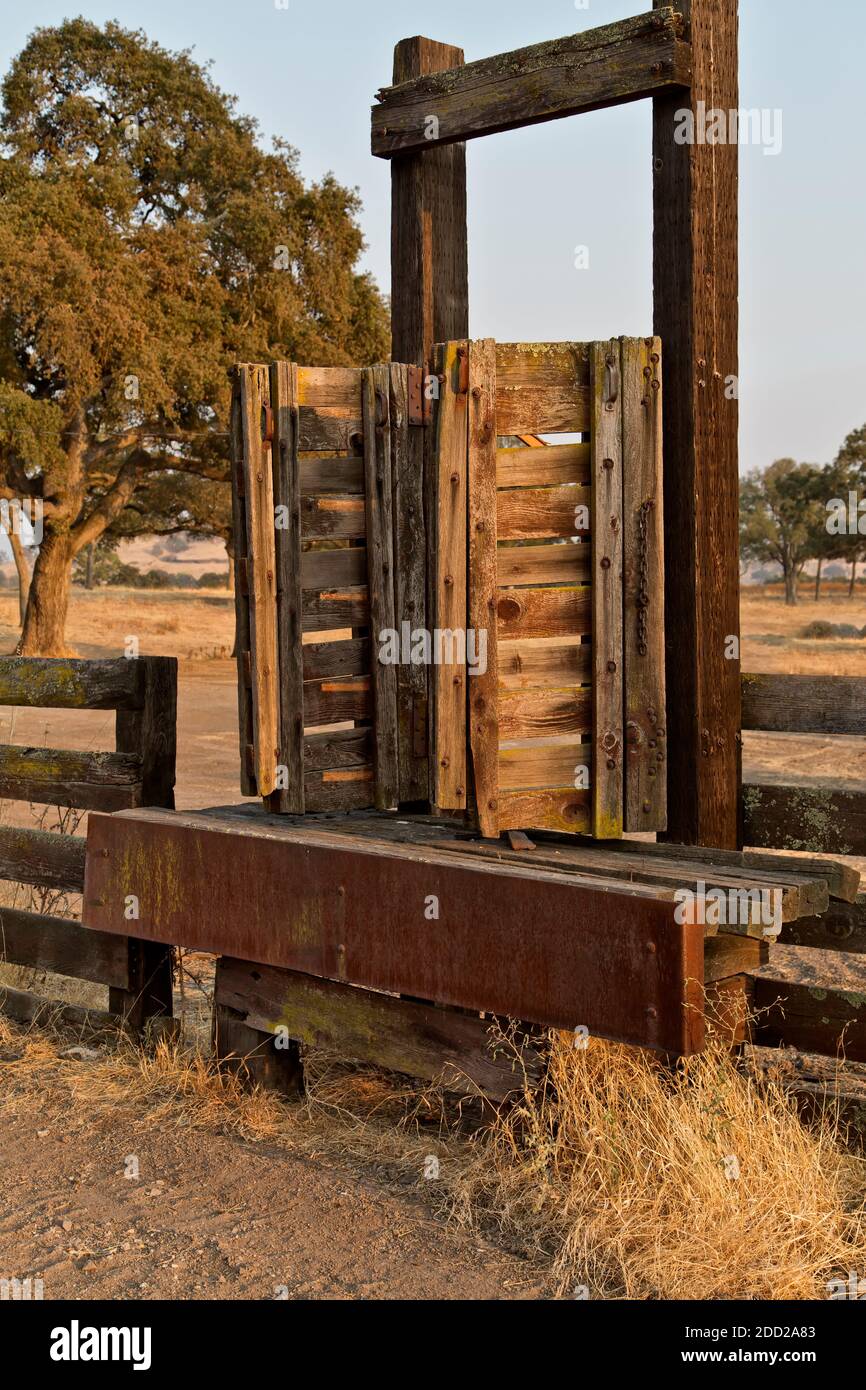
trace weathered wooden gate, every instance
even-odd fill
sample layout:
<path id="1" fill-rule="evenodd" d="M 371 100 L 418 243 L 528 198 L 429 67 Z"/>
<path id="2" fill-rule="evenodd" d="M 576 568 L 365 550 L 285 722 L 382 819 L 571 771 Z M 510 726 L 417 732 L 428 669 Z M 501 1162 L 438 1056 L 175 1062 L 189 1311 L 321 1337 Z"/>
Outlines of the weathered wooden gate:
<path id="1" fill-rule="evenodd" d="M 431 374 L 394 363 L 364 370 L 240 367 L 236 384 L 235 522 L 241 581 L 238 602 L 240 711 L 246 790 L 266 797 L 271 809 L 292 813 L 423 803 L 476 817 L 486 836 L 511 828 L 564 829 L 606 838 L 665 827 L 664 624 L 661 470 L 661 344 L 653 338 L 590 343 L 518 344 L 461 341 L 439 345 Z M 408 436 L 416 426 L 426 427 L 423 477 L 412 471 Z M 498 447 L 526 433 L 568 440 L 546 448 Z"/>

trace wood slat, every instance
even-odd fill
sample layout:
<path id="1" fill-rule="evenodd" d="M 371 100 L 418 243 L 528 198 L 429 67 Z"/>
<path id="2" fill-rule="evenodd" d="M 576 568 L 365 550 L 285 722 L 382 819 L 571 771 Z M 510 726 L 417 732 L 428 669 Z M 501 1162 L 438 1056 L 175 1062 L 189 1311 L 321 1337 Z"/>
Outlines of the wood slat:
<path id="1" fill-rule="evenodd" d="M 84 888 L 85 840 L 81 837 L 26 828 L 0 826 L 0 879 L 35 886 L 52 888 L 79 894 Z"/>
<path id="2" fill-rule="evenodd" d="M 623 526 L 622 387 L 619 343 L 613 342 L 592 344 L 592 502 L 593 574 L 592 597 L 594 728 L 593 834 L 597 839 L 614 839 L 622 836 L 624 788 L 623 775 Z"/>
<path id="3" fill-rule="evenodd" d="M 812 733 L 828 735 L 866 735 L 866 677 L 827 677 L 744 674 L 742 678 L 742 720 L 744 729 L 777 732 Z"/>
<path id="4" fill-rule="evenodd" d="M 129 985 L 129 963 L 128 942 L 125 937 L 84 928 L 80 922 L 3 907 L 0 911 L 0 960 L 10 963 L 124 989 Z"/>
<path id="5" fill-rule="evenodd" d="M 497 394 L 496 430 L 499 436 L 533 433 L 578 433 L 589 430 L 591 421 L 588 345 L 577 343 L 496 344 Z"/>
<path id="6" fill-rule="evenodd" d="M 352 436 L 360 435 L 362 428 L 361 397 L 361 371 L 357 368 L 331 367 L 298 367 L 299 426 L 299 448 L 303 451 L 351 451 Z"/>
<path id="7" fill-rule="evenodd" d="M 373 804 L 375 784 L 375 769 L 371 766 L 357 766 L 305 774 L 305 804 L 308 812 L 340 811 L 344 812 L 369 808 Z"/>
<path id="8" fill-rule="evenodd" d="M 437 1083 L 447 1090 L 472 1094 L 481 1089 L 490 1099 L 500 1100 L 539 1081 L 544 1067 L 540 1053 L 528 1043 L 511 1048 L 496 1045 L 494 1037 L 501 1031 L 488 1019 L 283 970 L 221 958 L 216 999 L 240 1012 L 248 1026 L 264 1032 L 274 1032 L 275 1020 L 305 1046 L 325 1048 L 345 1057 Z"/>
<path id="9" fill-rule="evenodd" d="M 550 688 L 520 691 L 501 691 L 499 701 L 499 735 L 502 742 L 532 738 L 549 738 L 572 734 L 590 736 L 593 728 L 593 701 L 591 688 L 585 687 L 571 687 L 562 689 Z"/>
<path id="10" fill-rule="evenodd" d="M 310 643 L 302 647 L 304 681 L 312 681 L 368 674 L 371 667 L 371 642 L 367 639 L 354 639 L 319 643 Z"/>
<path id="11" fill-rule="evenodd" d="M 373 731 L 369 728 L 352 728 L 305 735 L 304 743 L 304 770 L 311 773 L 372 766 L 374 756 Z"/>
<path id="12" fill-rule="evenodd" d="M 779 943 L 862 955 L 866 954 L 866 895 L 861 895 L 853 902 L 833 901 L 827 911 L 819 916 L 804 917 L 786 926 L 779 938 Z"/>
<path id="13" fill-rule="evenodd" d="M 253 722 L 256 780 L 259 796 L 268 798 L 276 787 L 277 754 L 279 739 L 279 685 L 274 505 L 271 448 L 262 441 L 262 409 L 270 404 L 268 369 L 254 366 L 241 369 L 244 492 L 247 534 Z"/>
<path id="14" fill-rule="evenodd" d="M 236 657 L 239 743 L 240 789 L 244 796 L 257 796 L 254 766 L 247 757 L 247 750 L 254 745 L 249 594 L 247 578 L 247 530 L 243 459 L 243 409 L 241 387 L 243 368 L 238 367 L 231 373 L 232 395 L 230 426 L 232 511 L 235 554 L 234 598 L 235 604 L 235 647 Z"/>
<path id="15" fill-rule="evenodd" d="M 592 672 L 592 652 L 590 643 L 561 638 L 500 642 L 498 648 L 500 685 L 505 689 L 525 689 L 549 684 L 561 687 L 578 683 L 585 684 L 590 681 Z"/>
<path id="16" fill-rule="evenodd" d="M 591 629 L 591 589 L 581 586 L 568 588 L 500 590 L 497 602 L 498 636 L 500 641 L 523 641 L 527 639 L 563 636 L 579 637 L 589 634 Z"/>
<path id="17" fill-rule="evenodd" d="M 365 546 L 354 545 L 348 548 L 308 551 L 302 553 L 300 563 L 301 584 L 303 589 L 344 588 L 366 584 L 368 571 L 368 560 Z"/>
<path id="18" fill-rule="evenodd" d="M 431 74 L 381 91 L 372 113 L 372 148 L 374 155 L 387 158 L 498 132 L 638 99 L 671 87 L 688 86 L 691 73 L 689 45 L 683 39 L 683 20 L 672 8 L 666 7 L 653 15 L 642 15 L 581 33 L 501 54 L 445 72 Z M 435 113 L 437 127 L 430 126 L 430 113 Z"/>
<path id="19" fill-rule="evenodd" d="M 517 747 L 499 747 L 499 781 L 503 791 L 534 790 L 571 785 L 577 790 L 588 786 L 591 767 L 591 745 L 587 742 L 578 742 L 573 738 L 566 742 L 551 743 L 536 741 Z"/>
<path id="20" fill-rule="evenodd" d="M 500 540 L 538 540 L 552 538 L 567 538 L 586 535 L 589 529 L 590 511 L 590 488 L 567 485 L 558 487 L 501 491 L 497 495 L 498 536 Z"/>
<path id="21" fill-rule="evenodd" d="M 434 414 L 434 466 L 437 489 L 437 516 L 435 578 L 436 627 L 441 631 L 465 631 L 467 620 L 467 581 L 466 577 L 468 342 L 454 342 L 436 346 L 435 371 L 442 383 Z M 443 809 L 464 810 L 467 804 L 466 666 L 440 664 L 434 667 L 435 767 L 435 804 Z"/>
<path id="22" fill-rule="evenodd" d="M 831 898 L 852 903 L 858 898 L 861 873 L 850 865 L 834 859 L 824 858 L 811 858 L 799 853 L 795 855 L 749 849 L 741 851 L 702 846 L 697 848 L 664 842 L 642 843 L 642 853 L 660 858 L 684 859 L 691 856 L 697 863 L 744 871 L 754 871 L 765 875 L 794 874 L 801 878 L 811 878 L 826 884 Z M 633 853 L 634 842 L 623 842 L 607 847 L 625 854 Z"/>
<path id="23" fill-rule="evenodd" d="M 336 494 L 302 495 L 301 500 L 301 532 L 303 540 L 332 539 L 363 539 L 366 534 L 364 498 L 354 496 L 340 496 Z"/>
<path id="24" fill-rule="evenodd" d="M 300 493 L 309 495 L 331 492 L 344 495 L 363 494 L 364 488 L 363 456 L 342 454 L 323 457 L 300 456 Z"/>
<path id="25" fill-rule="evenodd" d="M 8 799 L 71 807 L 80 810 L 116 811 L 143 805 L 141 756 L 111 752 L 86 752 L 25 747 L 14 745 L 0 745 L 0 796 Z"/>
<path id="26" fill-rule="evenodd" d="M 395 561 L 394 584 L 396 625 L 402 633 L 402 623 L 408 623 L 410 631 L 426 629 L 427 585 L 427 521 L 425 516 L 423 438 L 425 431 L 410 427 L 408 417 L 408 371 L 403 365 L 391 363 L 391 454 Z M 397 670 L 398 781 L 399 801 L 403 803 L 429 800 L 429 762 L 427 744 L 428 666 L 402 661 Z"/>
<path id="27" fill-rule="evenodd" d="M 303 733 L 305 714 L 303 704 L 302 607 L 301 498 L 300 486 L 297 366 L 278 361 L 270 367 L 271 406 L 274 420 L 273 476 L 276 523 L 275 534 L 279 692 L 279 746 L 280 786 L 272 799 L 272 809 L 291 814 L 303 814 Z"/>
<path id="28" fill-rule="evenodd" d="M 501 792 L 499 800 L 500 812 L 499 821 L 501 830 L 543 828 L 581 834 L 589 833 L 592 821 L 590 793 L 570 786 L 562 789 L 551 789 L 540 791 Z"/>
<path id="29" fill-rule="evenodd" d="M 142 671 L 137 662 L 123 658 L 100 660 L 59 659 L 6 656 L 0 658 L 0 705 L 76 709 L 140 709 L 143 703 Z"/>
<path id="30" fill-rule="evenodd" d="M 497 553 L 497 577 L 499 586 L 539 585 L 548 583 L 585 584 L 591 579 L 591 551 L 589 545 L 567 544 L 500 546 Z"/>
<path id="31" fill-rule="evenodd" d="M 0 985 L 0 1012 L 21 1024 L 29 1025 L 50 1017 L 53 1022 L 65 1024 L 73 1028 L 84 1029 L 89 1035 L 102 1031 L 116 1035 L 118 1026 L 117 1013 L 65 1004 L 30 992 L 18 990 L 6 985 Z"/>
<path id="32" fill-rule="evenodd" d="M 743 788 L 745 843 L 756 847 L 799 850 L 812 854 L 866 855 L 866 791 L 835 791 L 828 788 L 791 785 L 752 783 Z"/>
<path id="33" fill-rule="evenodd" d="M 792 1046 L 802 1051 L 832 1056 L 841 1053 L 851 1062 L 866 1062 L 866 995 L 761 977 L 753 981 L 752 1006 L 757 1016 L 752 1027 L 751 1040 L 757 1046 Z"/>
<path id="34" fill-rule="evenodd" d="M 477 816 L 482 835 L 498 838 L 498 745 L 500 736 L 498 698 L 497 626 L 496 611 L 497 586 L 496 397 L 496 366 L 495 343 L 489 339 L 469 344 L 468 503 L 469 578 L 468 597 L 469 625 L 475 633 L 475 650 L 481 652 L 481 634 L 486 642 L 486 667 L 469 676 L 469 737 Z"/>
<path id="35" fill-rule="evenodd" d="M 562 445 L 501 449 L 497 450 L 497 488 L 537 487 L 554 486 L 570 483 L 588 485 L 591 477 L 590 446 L 584 443 Z"/>
<path id="36" fill-rule="evenodd" d="M 370 620 L 373 652 L 372 671 L 373 713 L 375 732 L 375 805 L 380 811 L 396 807 L 399 795 L 397 710 L 397 670 L 395 665 L 383 661 L 381 646 L 383 634 L 396 631 L 394 587 L 394 519 L 392 502 L 391 419 L 391 371 L 384 365 L 365 370 L 362 383 L 365 466 L 366 533 L 370 603 Z"/>
<path id="37" fill-rule="evenodd" d="M 366 586 L 319 591 L 313 590 L 304 591 L 302 601 L 303 633 L 334 632 L 350 628 L 354 629 L 368 627 L 370 619 L 368 592 Z"/>
<path id="38" fill-rule="evenodd" d="M 304 682 L 303 692 L 305 729 L 354 720 L 372 720 L 374 709 L 374 697 L 370 675 L 362 675 L 318 681 Z"/>
<path id="39" fill-rule="evenodd" d="M 621 339 L 623 420 L 624 630 L 626 756 L 625 761 L 625 829 L 629 832 L 663 831 L 666 827 L 667 794 L 662 447 L 662 388 L 660 339 Z"/>

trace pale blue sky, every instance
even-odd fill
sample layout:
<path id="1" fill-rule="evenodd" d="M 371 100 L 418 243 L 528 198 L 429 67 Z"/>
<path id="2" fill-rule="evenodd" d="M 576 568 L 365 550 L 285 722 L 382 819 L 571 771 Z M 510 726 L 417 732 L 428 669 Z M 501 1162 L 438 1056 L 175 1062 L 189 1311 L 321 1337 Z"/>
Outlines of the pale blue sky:
<path id="1" fill-rule="evenodd" d="M 741 0 L 741 105 L 782 109 L 783 149 L 775 159 L 752 147 L 741 148 L 741 465 L 744 470 L 786 455 L 818 463 L 831 459 L 847 431 L 866 422 L 866 183 L 860 137 L 866 56 L 866 4 L 855 0 Z M 16 5 L 0 0 L 0 66 L 4 71 L 33 28 L 80 12 L 97 23 L 113 18 L 172 49 L 191 47 L 200 62 L 212 60 L 212 77 L 261 124 L 263 137 L 282 136 L 300 149 L 304 176 L 313 180 L 329 170 L 362 193 L 368 265 L 384 289 L 389 285 L 389 165 L 369 155 L 369 111 L 375 90 L 390 80 L 392 47 L 399 38 L 417 33 L 463 46 L 469 60 L 602 24 L 649 8 L 648 0 L 591 0 L 587 10 L 570 0 L 396 0 L 288 0 L 287 10 L 265 0 L 35 0 Z M 647 332 L 651 326 L 651 143 L 649 102 L 471 142 L 468 148 L 471 333 L 503 339 L 581 339 Z M 574 269 L 574 249 L 589 246 L 590 269 Z"/>

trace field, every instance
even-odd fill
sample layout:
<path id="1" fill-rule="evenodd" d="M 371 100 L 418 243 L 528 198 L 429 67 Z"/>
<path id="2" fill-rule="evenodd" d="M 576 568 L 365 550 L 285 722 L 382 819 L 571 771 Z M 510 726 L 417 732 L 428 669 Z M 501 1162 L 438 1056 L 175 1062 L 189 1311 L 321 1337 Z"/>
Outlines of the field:
<path id="1" fill-rule="evenodd" d="M 437 1093 L 421 1093 L 321 1057 L 307 1102 L 299 1107 L 243 1093 L 192 1053 L 151 1057 L 100 1046 L 69 1055 L 70 1038 L 48 1029 L 26 1033 L 0 1021 L 0 1061 L 4 1061 L 4 1162 L 0 1180 L 0 1268 L 44 1274 L 47 1297 L 225 1298 L 538 1298 L 568 1292 L 585 1280 L 597 1297 L 806 1298 L 862 1253 L 863 1165 L 840 1157 L 830 1137 L 804 1132 L 781 1096 L 755 1098 L 723 1057 L 710 1058 L 676 1088 L 648 1062 L 600 1044 L 575 1071 L 573 1054 L 561 1062 L 571 1080 L 555 1113 L 527 1105 L 515 1119 L 482 1136 Z M 232 598 L 228 592 L 73 590 L 68 642 L 82 657 L 118 656 L 133 635 L 141 652 L 180 658 L 178 807 L 187 808 L 238 801 Z M 811 640 L 801 634 L 812 621 L 866 626 L 866 591 L 850 600 L 840 587 L 791 611 L 776 590 L 745 589 L 742 602 L 743 668 L 748 671 L 866 675 L 866 638 Z M 747 735 L 745 774 L 866 783 L 866 751 L 859 740 Z M 113 714 L 2 710 L 0 741 L 107 749 L 113 739 Z M 181 1007 L 193 1043 L 206 1044 L 210 966 L 206 957 L 185 957 Z M 735 1199 L 718 1166 L 734 1141 L 750 1156 L 750 1174 Z M 0 594 L 0 650 L 13 651 L 17 635 L 15 600 Z M 817 984 L 834 965 L 824 952 L 802 952 L 800 968 Z M 617 1156 L 640 1150 L 656 1155 L 641 1184 Z M 3 817 L 32 823 L 33 810 L 6 804 Z M 138 1157 L 141 1180 L 123 1178 L 124 1155 Z M 843 978 L 862 990 L 866 971 L 848 963 Z M 438 1181 L 425 1179 L 431 1155 L 442 1167 Z M 795 1242 L 786 1234 L 793 1209 L 801 1225 Z"/>

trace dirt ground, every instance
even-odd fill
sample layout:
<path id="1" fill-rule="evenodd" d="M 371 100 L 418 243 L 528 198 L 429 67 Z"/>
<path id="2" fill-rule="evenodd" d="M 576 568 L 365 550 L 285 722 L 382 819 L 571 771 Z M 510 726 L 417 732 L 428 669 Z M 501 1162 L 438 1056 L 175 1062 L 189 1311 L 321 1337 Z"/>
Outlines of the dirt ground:
<path id="1" fill-rule="evenodd" d="M 209 1134 L 206 1141 L 176 1121 L 138 1132 L 135 1111 L 70 1103 L 70 1068 L 87 1068 L 87 1059 L 61 1059 L 29 1081 L 14 1068 L 23 1044 L 14 1042 L 0 1049 L 0 1071 L 6 1074 L 0 1181 L 0 1277 L 43 1276 L 46 1298 L 274 1298 L 362 1298 L 545 1298 L 544 1275 L 509 1254 L 437 1223 L 417 1197 L 375 1173 L 327 1159 L 251 1143 L 234 1133 Z M 229 594 L 74 590 L 67 637 L 79 656 L 120 655 L 129 636 L 137 636 L 141 653 L 174 655 L 180 658 L 177 805 L 187 809 L 242 800 L 237 790 L 236 671 L 230 659 L 234 607 Z M 840 590 L 818 605 L 808 601 L 790 611 L 776 594 L 746 590 L 742 601 L 744 671 L 866 675 L 866 638 L 814 641 L 800 634 L 815 619 L 866 626 L 866 592 L 849 601 Z M 866 740 L 751 734 L 745 740 L 745 774 L 866 784 Z M 112 748 L 114 716 L 105 712 L 0 710 L 0 741 L 77 748 Z M 4 591 L 0 595 L 0 651 L 12 651 L 17 640 L 16 599 Z M 803 964 L 811 980 L 828 967 L 826 954 L 812 952 Z M 122 1174 L 126 1154 L 138 1157 L 142 1179 L 131 1183 Z M 5 805 L 2 816 L 33 823 L 29 808 Z"/>

